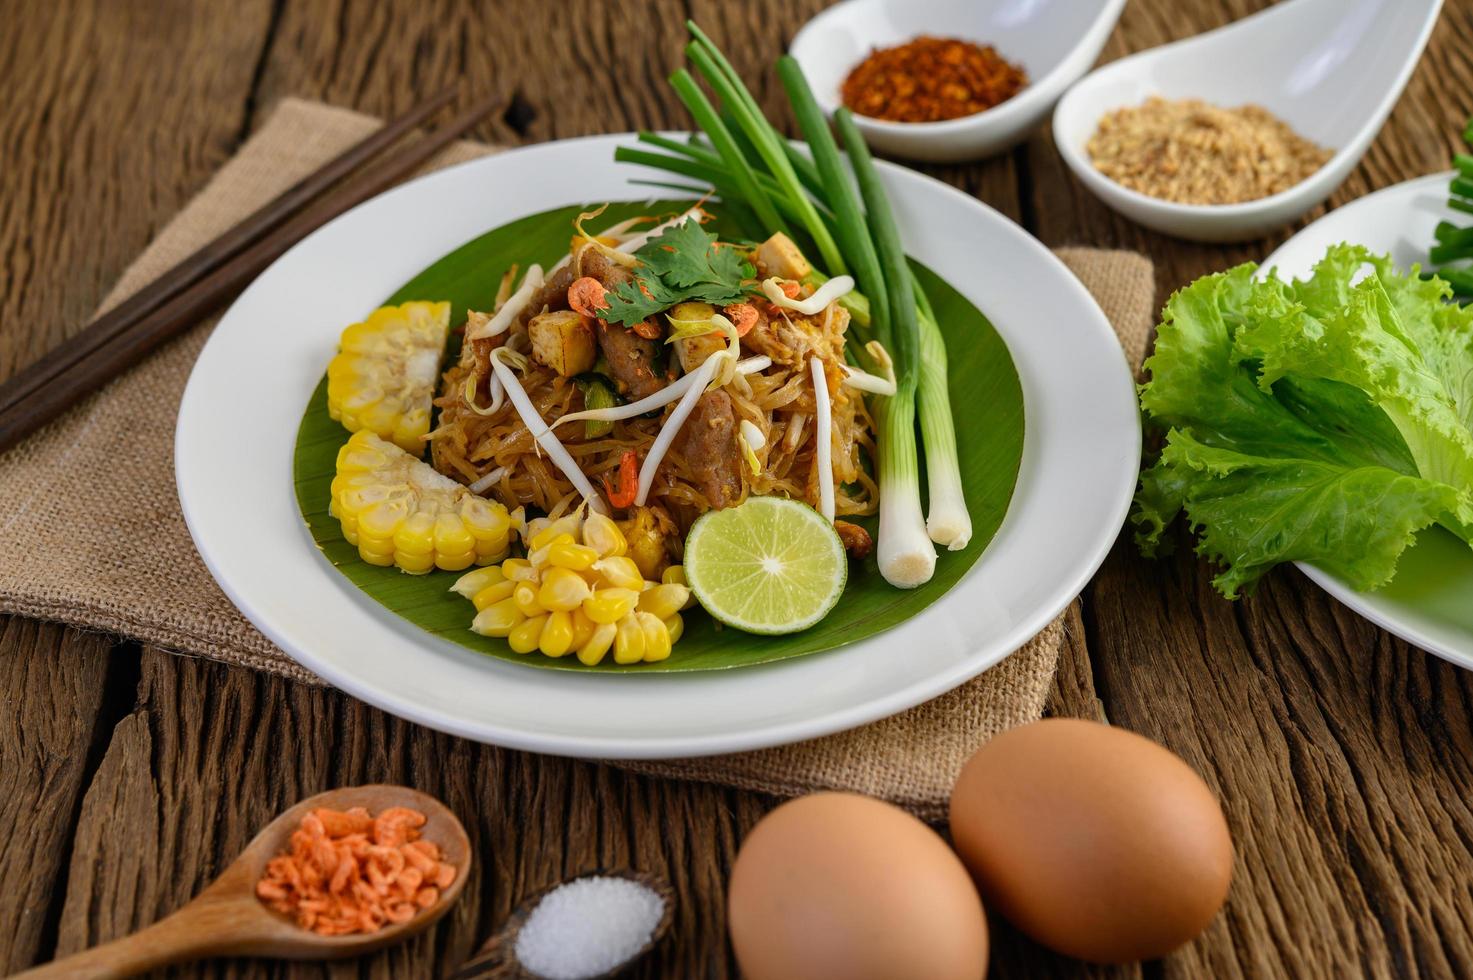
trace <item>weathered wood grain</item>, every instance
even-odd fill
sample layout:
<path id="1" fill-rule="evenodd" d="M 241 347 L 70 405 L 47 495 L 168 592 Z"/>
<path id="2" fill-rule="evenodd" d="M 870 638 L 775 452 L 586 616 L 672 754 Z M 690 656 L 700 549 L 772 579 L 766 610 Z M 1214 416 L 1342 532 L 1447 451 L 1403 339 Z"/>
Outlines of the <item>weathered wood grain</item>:
<path id="1" fill-rule="evenodd" d="M 5 149 L 0 184 L 0 380 L 81 327 L 119 275 L 160 227 L 234 150 L 244 126 L 255 65 L 263 49 L 269 17 L 267 0 L 247 0 L 230 6 L 228 15 L 189 0 L 163 0 L 154 4 L 21 2 L 0 4 L 0 81 L 0 146 Z"/>
<path id="2" fill-rule="evenodd" d="M 371 780 L 403 781 L 444 798 L 475 836 L 481 870 L 461 906 L 431 937 L 369 961 L 327 966 L 232 961 L 178 972 L 191 976 L 433 976 L 492 934 L 522 896 L 554 880 L 599 866 L 634 865 L 670 876 L 680 898 L 673 940 L 638 976 L 719 977 L 734 973 L 724 937 L 724 881 L 740 837 L 774 802 L 755 794 L 635 777 L 594 766 L 481 747 L 406 724 L 340 694 L 145 650 L 140 670 L 108 670 L 106 641 L 10 621 L 0 634 L 0 826 L 9 831 L 0 866 L 25 889 L 0 900 L 0 966 L 19 966 L 135 929 L 187 901 L 280 807 L 321 788 Z M 1250 601 L 1224 603 L 1187 549 L 1157 564 L 1119 543 L 1074 613 L 1049 712 L 1105 719 L 1156 738 L 1187 758 L 1223 796 L 1237 847 L 1237 875 L 1227 910 L 1202 939 L 1159 964 L 1097 970 L 1051 955 L 995 922 L 993 976 L 1444 976 L 1466 974 L 1473 959 L 1470 677 L 1397 641 L 1340 608 L 1292 571 L 1273 575 Z M 0 293 L 0 378 L 79 325 L 125 263 L 284 94 L 309 95 L 384 115 L 457 78 L 464 92 L 513 91 L 508 111 L 477 134 L 508 143 L 685 123 L 663 78 L 680 63 L 684 18 L 694 15 L 723 45 L 767 109 L 786 119 L 768 64 L 821 0 L 604 3 L 251 1 L 224 15 L 184 1 L 146 5 L 80 0 L 60 5 L 6 3 L 0 41 L 0 146 L 0 281 L 25 284 Z M 1030 226 L 1047 244 L 1085 243 L 1141 249 L 1156 259 L 1161 294 L 1206 271 L 1265 254 L 1283 237 L 1229 249 L 1181 244 L 1135 227 L 1106 210 L 1073 181 L 1043 131 L 1012 155 L 979 165 L 930 170 Z M 1473 98 L 1473 1 L 1450 0 L 1428 53 L 1381 138 L 1332 203 L 1443 167 Z M 1139 0 L 1128 4 L 1106 58 L 1189 35 L 1259 9 L 1266 0 Z"/>
<path id="3" fill-rule="evenodd" d="M 723 928 L 722 886 L 739 838 L 770 804 L 758 796 L 701 785 L 637 777 L 592 764 L 505 752 L 414 727 L 339 694 L 204 661 L 186 660 L 145 649 L 136 708 L 118 724 L 82 804 L 59 931 L 58 953 L 68 953 L 118 936 L 175 910 L 207 884 L 276 813 L 301 797 L 336 786 L 386 781 L 414 786 L 445 801 L 468 828 L 480 863 L 457 908 L 434 933 L 354 965 L 351 971 L 377 977 L 435 976 L 464 959 L 505 920 L 524 895 L 564 878 L 602 868 L 635 867 L 668 877 L 679 899 L 671 939 L 636 976 L 696 976 L 724 973 Z M 203 976 L 328 976 L 350 968 L 241 962 L 201 966 Z"/>
<path id="4" fill-rule="evenodd" d="M 9 617 L 0 617 L 0 829 L 0 879 L 7 882 L 5 899 L 0 900 L 0 973 L 8 974 L 31 964 L 50 942 L 52 900 L 65 877 L 72 828 L 87 776 L 87 758 L 95 739 L 106 736 L 94 729 L 103 707 L 103 692 L 111 643 L 107 638 Z"/>

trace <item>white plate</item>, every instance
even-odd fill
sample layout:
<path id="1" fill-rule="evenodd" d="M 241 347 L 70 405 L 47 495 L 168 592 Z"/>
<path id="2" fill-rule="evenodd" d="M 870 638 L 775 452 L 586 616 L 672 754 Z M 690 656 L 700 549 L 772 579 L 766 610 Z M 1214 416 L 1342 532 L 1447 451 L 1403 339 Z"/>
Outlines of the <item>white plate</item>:
<path id="1" fill-rule="evenodd" d="M 360 318 L 411 277 L 463 242 L 524 215 L 579 202 L 644 198 L 647 192 L 627 182 L 645 171 L 612 162 L 613 149 L 634 139 L 626 135 L 563 141 L 509 152 L 449 168 L 396 189 L 345 214 L 296 246 L 249 287 L 225 315 L 198 360 L 182 401 L 176 437 L 176 469 L 182 507 L 196 545 L 223 590 L 257 627 L 304 666 L 353 695 L 416 722 L 469 738 L 541 752 L 607 758 L 677 757 L 751 749 L 802 740 L 869 722 L 938 696 L 1005 658 L 1057 615 L 1097 569 L 1122 524 L 1138 476 L 1139 428 L 1132 378 L 1110 325 L 1081 284 L 1049 251 L 1008 219 L 951 187 L 898 167 L 881 165 L 908 251 L 950 281 L 991 318 L 1012 352 L 1021 378 L 1028 425 L 1020 474 L 1010 511 L 991 546 L 952 592 L 900 627 L 844 649 L 759 667 L 681 675 L 603 675 L 541 670 L 487 658 L 418 630 L 360 592 L 317 553 L 293 498 L 291 466 L 296 427 L 344 326 Z"/>
<path id="2" fill-rule="evenodd" d="M 1305 574 L 1345 605 L 1399 637 L 1464 668 L 1473 670 L 1473 553 L 1448 533 L 1435 529 L 1424 532 L 1402 558 L 1394 581 L 1376 592 L 1359 592 L 1342 580 L 1309 564 L 1297 563 Z M 1375 253 L 1389 253 L 1398 267 L 1404 270 L 1415 264 L 1425 265 L 1437 222 L 1462 218 L 1446 206 L 1452 172 L 1425 177 L 1390 187 L 1341 207 L 1309 225 L 1274 252 L 1263 265 L 1280 269 L 1281 275 L 1304 277 L 1332 244 L 1346 242 L 1363 245 Z"/>

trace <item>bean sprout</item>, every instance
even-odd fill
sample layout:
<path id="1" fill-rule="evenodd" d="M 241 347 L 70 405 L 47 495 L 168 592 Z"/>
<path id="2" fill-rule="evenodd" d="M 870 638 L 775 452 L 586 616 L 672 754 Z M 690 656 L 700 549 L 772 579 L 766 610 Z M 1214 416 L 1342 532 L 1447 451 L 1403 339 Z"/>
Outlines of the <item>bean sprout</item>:
<path id="1" fill-rule="evenodd" d="M 835 500 L 831 453 L 831 408 L 827 381 L 822 360 L 815 356 L 809 361 L 815 389 L 816 457 L 820 494 L 820 513 L 832 523 L 835 516 Z"/>
<path id="2" fill-rule="evenodd" d="M 762 289 L 767 298 L 776 306 L 811 316 L 821 312 L 831 303 L 853 290 L 855 282 L 852 277 L 845 275 L 833 277 L 807 298 L 799 300 L 791 299 L 782 291 L 780 278 L 772 277 L 762 282 Z"/>
<path id="3" fill-rule="evenodd" d="M 548 455 L 595 511 L 604 512 L 603 502 L 577 464 L 550 429 L 543 421 L 512 370 L 503 361 L 503 356 L 508 353 L 503 347 L 491 352 L 490 361 L 493 370 L 500 379 L 514 406 L 536 442 Z"/>

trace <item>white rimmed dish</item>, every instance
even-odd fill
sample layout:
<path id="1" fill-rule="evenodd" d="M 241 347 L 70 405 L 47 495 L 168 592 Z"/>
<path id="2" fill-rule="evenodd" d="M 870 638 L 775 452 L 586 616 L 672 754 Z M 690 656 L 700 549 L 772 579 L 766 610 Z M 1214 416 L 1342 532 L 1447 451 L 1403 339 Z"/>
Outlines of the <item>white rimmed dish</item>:
<path id="1" fill-rule="evenodd" d="M 1306 563 L 1297 563 L 1304 573 L 1343 604 L 1402 639 L 1466 669 L 1473 669 L 1473 551 L 1452 535 L 1437 528 L 1426 530 L 1402 557 L 1394 581 L 1374 592 L 1360 592 L 1335 576 Z M 1425 177 L 1389 187 L 1333 211 L 1296 234 L 1263 262 L 1264 268 L 1277 268 L 1282 276 L 1304 278 L 1331 245 L 1346 242 L 1363 245 L 1376 254 L 1390 254 L 1397 267 L 1404 270 L 1415 264 L 1426 265 L 1436 226 L 1441 219 L 1458 222 L 1465 217 L 1446 207 L 1451 172 Z"/>
<path id="2" fill-rule="evenodd" d="M 995 48 L 1003 58 L 1026 69 L 1030 83 L 1012 99 L 984 112 L 951 120 L 926 123 L 899 123 L 856 115 L 856 124 L 871 147 L 880 152 L 909 159 L 943 162 L 974 160 L 1006 151 L 1029 135 L 1053 107 L 1065 90 L 1093 65 L 1120 16 L 1124 0 L 849 0 L 825 10 L 807 23 L 795 37 L 789 51 L 802 67 L 822 108 L 830 115 L 841 105 L 840 88 L 848 73 L 874 48 L 896 46 L 922 34 L 959 38 Z"/>
<path id="3" fill-rule="evenodd" d="M 1073 173 L 1108 206 L 1140 224 L 1181 238 L 1212 242 L 1246 241 L 1288 224 L 1327 198 L 1359 162 L 1397 100 L 1420 57 L 1441 9 L 1442 0 L 1289 0 L 1206 34 L 1123 58 L 1084 77 L 1060 101 L 1053 120 L 1055 142 Z M 1264 106 L 1307 138 L 1336 152 L 1324 166 L 1296 186 L 1262 200 L 1226 205 L 1190 205 L 1164 201 L 1126 188 L 1102 175 L 1091 163 L 1086 147 L 1100 120 L 1111 111 L 1140 104 L 1155 94 L 1169 99 L 1198 98 L 1227 108 L 1252 103 Z"/>
<path id="4" fill-rule="evenodd" d="M 881 165 L 908 251 L 947 279 L 990 317 L 1010 349 L 1022 383 L 1027 427 L 1021 468 L 1010 512 L 989 548 L 953 591 L 901 626 L 840 650 L 770 665 L 693 674 L 615 675 L 538 670 L 476 654 L 416 628 L 356 589 L 317 552 L 300 515 L 292 490 L 292 449 L 301 412 L 335 349 L 339 332 L 424 268 L 467 240 L 524 215 L 589 200 L 643 199 L 636 169 L 612 163 L 613 149 L 634 139 L 626 135 L 569 140 L 517 150 L 453 167 L 402 186 L 349 212 L 305 239 L 255 281 L 227 312 L 199 357 L 182 401 L 176 437 L 176 471 L 183 512 L 201 556 L 227 595 L 262 632 L 310 670 L 350 693 L 410 720 L 461 736 L 527 750 L 588 757 L 676 757 L 745 750 L 811 738 L 878 719 L 941 694 L 1005 658 L 1050 621 L 1086 583 L 1117 535 L 1136 483 L 1140 437 L 1133 383 L 1122 352 L 1102 312 L 1075 277 L 1043 246 L 1003 216 L 951 187 L 898 167 Z M 983 276 L 974 259 L 980 248 L 992 257 Z"/>

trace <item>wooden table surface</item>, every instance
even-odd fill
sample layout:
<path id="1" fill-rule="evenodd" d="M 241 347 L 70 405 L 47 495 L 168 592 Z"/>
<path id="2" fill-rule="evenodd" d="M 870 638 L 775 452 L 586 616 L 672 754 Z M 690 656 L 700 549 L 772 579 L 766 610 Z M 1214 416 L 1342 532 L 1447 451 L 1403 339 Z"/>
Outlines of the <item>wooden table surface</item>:
<path id="1" fill-rule="evenodd" d="M 668 875 L 680 894 L 673 941 L 636 975 L 687 978 L 735 974 L 723 930 L 724 882 L 741 835 L 776 801 L 753 793 L 627 775 L 604 767 L 483 747 L 407 724 L 337 693 L 37 622 L 0 618 L 0 881 L 0 970 L 7 972 L 132 931 L 177 908 L 213 877 L 275 811 L 323 787 L 370 781 L 407 782 L 442 797 L 464 818 L 479 849 L 480 871 L 454 914 L 430 936 L 376 958 L 332 967 L 241 961 L 185 969 L 185 976 L 434 976 L 465 958 L 531 890 L 597 866 L 633 865 Z M 464 92 L 503 91 L 506 109 L 477 135 L 509 144 L 686 122 L 663 80 L 680 58 L 682 20 L 693 15 L 716 37 L 770 108 L 779 104 L 770 64 L 819 0 L 675 0 L 452 3 L 447 0 L 240 0 L 227 6 L 177 0 L 3 0 L 0 20 L 0 379 L 77 331 L 124 267 L 286 95 L 302 95 L 385 115 L 458 78 Z M 1123 537 L 1080 601 L 1049 711 L 1104 719 L 1160 741 L 1187 759 L 1221 795 L 1236 843 L 1236 874 L 1227 908 L 1198 941 L 1160 962 L 1107 970 L 1052 956 L 995 921 L 992 976 L 1446 976 L 1473 970 L 1473 676 L 1403 643 L 1340 607 L 1292 569 L 1273 573 L 1254 597 L 1232 605 L 1218 597 L 1187 546 L 1163 563 L 1142 559 Z M 1193 246 L 1150 234 L 1107 211 L 1070 177 L 1045 132 L 1010 154 L 979 165 L 931 170 L 1014 218 L 1049 245 L 1080 243 L 1137 249 L 1155 259 L 1160 297 L 1195 276 L 1265 254 L 1284 236 L 1235 248 Z M 1473 0 L 1449 0 L 1427 53 L 1379 140 L 1333 200 L 1338 204 L 1406 178 L 1444 169 L 1473 103 Z M 1264 6 L 1261 0 L 1131 0 L 1104 56 L 1109 59 L 1214 27 Z"/>

